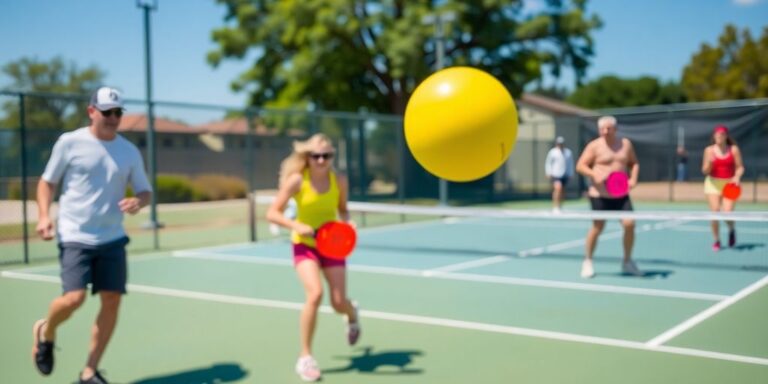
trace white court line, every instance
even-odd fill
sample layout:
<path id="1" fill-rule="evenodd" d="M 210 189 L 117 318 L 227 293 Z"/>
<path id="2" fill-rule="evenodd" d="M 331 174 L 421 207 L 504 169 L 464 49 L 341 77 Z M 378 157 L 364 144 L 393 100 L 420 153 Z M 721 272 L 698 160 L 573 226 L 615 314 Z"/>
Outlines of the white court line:
<path id="1" fill-rule="evenodd" d="M 425 275 L 426 271 L 422 270 L 388 267 L 371 266 L 348 264 L 347 268 L 351 271 L 379 274 L 464 281 L 521 286 L 531 286 L 549 288 L 588 291 L 617 294 L 625 294 L 658 297 L 664 297 L 711 301 L 719 301 L 729 297 L 724 295 L 693 292 L 664 290 L 583 283 L 564 282 L 560 281 L 519 278 L 462 273 L 445 272 L 432 275 Z M 220 254 L 198 253 L 187 251 L 173 253 L 175 257 L 257 264 L 292 266 L 292 261 L 285 259 Z"/>
<path id="2" fill-rule="evenodd" d="M 493 264 L 505 261 L 510 259 L 510 257 L 505 255 L 496 255 L 498 256 L 483 258 L 481 259 L 454 264 L 443 267 L 422 271 L 422 275 L 428 277 L 456 270 L 466 269 L 480 266 Z"/>
<path id="3" fill-rule="evenodd" d="M 361 317 L 376 319 L 468 330 L 515 335 L 589 344 L 665 353 L 714 359 L 761 365 L 768 365 L 768 359 L 748 356 L 685 348 L 660 346 L 649 346 L 641 342 L 541 330 L 526 328 L 439 318 L 368 310 L 361 310 Z M 156 295 L 174 297 L 213 302 L 282 309 L 299 310 L 303 309 L 303 303 L 291 302 L 235 296 L 174 289 L 143 285 L 127 284 L 130 291 Z M 60 279 L 50 276 L 42 276 L 6 271 L 2 271 L 0 276 L 8 278 L 54 283 L 58 283 Z M 324 313 L 333 313 L 332 308 L 323 305 L 319 310 Z"/>
<path id="4" fill-rule="evenodd" d="M 768 274 L 766 276 L 730 297 L 718 303 L 694 316 L 674 327 L 647 342 L 646 345 L 653 347 L 658 347 L 675 337 L 690 329 L 696 325 L 711 317 L 768 284 Z"/>
<path id="5" fill-rule="evenodd" d="M 442 273 L 444 271 L 456 271 L 473 268 L 479 266 L 485 266 L 506 261 L 511 258 L 502 255 L 486 258 L 471 262 L 457 263 L 431 269 L 425 272 L 425 276 Z M 523 250 L 516 253 L 518 257 L 523 258 L 562 250 L 577 247 L 585 244 L 587 238 L 579 238 L 581 239 L 572 240 L 555 244 Z M 671 228 L 682 225 L 685 221 L 677 220 L 672 220 L 667 222 L 652 224 L 646 224 L 635 230 L 638 233 Z M 623 236 L 623 228 L 615 231 L 603 233 L 601 239 L 611 239 Z"/>

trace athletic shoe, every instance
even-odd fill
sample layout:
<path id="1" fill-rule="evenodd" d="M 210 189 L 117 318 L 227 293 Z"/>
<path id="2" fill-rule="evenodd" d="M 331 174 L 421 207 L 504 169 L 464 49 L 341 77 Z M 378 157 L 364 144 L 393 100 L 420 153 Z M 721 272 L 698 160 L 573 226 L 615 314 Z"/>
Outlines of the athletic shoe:
<path id="1" fill-rule="evenodd" d="M 720 241 L 716 241 L 712 246 L 712 250 L 715 252 L 717 252 L 721 250 L 721 245 Z"/>
<path id="2" fill-rule="evenodd" d="M 52 372 L 54 365 L 54 342 L 50 341 L 43 341 L 42 328 L 46 324 L 46 319 L 39 319 L 33 326 L 33 354 L 36 367 L 39 372 L 43 375 L 48 375 Z"/>
<path id="3" fill-rule="evenodd" d="M 317 363 L 312 356 L 305 356 L 299 358 L 296 364 L 295 368 L 296 372 L 300 377 L 304 381 L 313 382 L 319 380 L 321 377 L 321 372 L 317 365 Z"/>
<path id="4" fill-rule="evenodd" d="M 623 274 L 627 275 L 638 276 L 643 276 L 643 273 L 641 272 L 633 261 L 629 260 L 630 261 L 625 261 L 622 265 L 622 270 Z"/>
<path id="5" fill-rule="evenodd" d="M 107 380 L 102 376 L 100 374 L 97 370 L 95 374 L 88 379 L 87 380 L 79 379 L 79 384 L 108 384 Z"/>
<path id="6" fill-rule="evenodd" d="M 736 237 L 735 230 L 731 230 L 729 233 L 729 241 L 728 243 L 729 247 L 734 247 L 736 243 Z"/>
<path id="7" fill-rule="evenodd" d="M 584 278 L 591 278 L 595 276 L 595 274 L 592 260 L 587 259 L 583 261 L 581 272 L 581 277 Z"/>
<path id="8" fill-rule="evenodd" d="M 355 316 L 356 322 L 350 322 L 349 318 L 346 319 L 347 323 L 347 332 L 348 344 L 352 346 L 356 344 L 359 338 L 361 331 L 359 313 L 358 308 L 358 304 L 355 302 L 351 302 L 354 309 Z"/>

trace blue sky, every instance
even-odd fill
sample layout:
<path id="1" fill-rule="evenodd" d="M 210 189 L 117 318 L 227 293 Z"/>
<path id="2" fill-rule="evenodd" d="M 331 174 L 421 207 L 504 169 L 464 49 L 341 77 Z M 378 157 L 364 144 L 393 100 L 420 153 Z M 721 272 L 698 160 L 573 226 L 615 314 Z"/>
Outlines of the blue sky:
<path id="1" fill-rule="evenodd" d="M 704 42 L 714 45 L 726 22 L 751 30 L 753 37 L 757 38 L 768 24 L 768 0 L 589 0 L 588 11 L 598 14 L 606 25 L 594 34 L 597 54 L 588 73 L 590 79 L 609 74 L 630 77 L 649 75 L 665 80 L 679 80 L 683 67 Z M 95 65 L 107 72 L 106 82 L 123 90 L 127 98 L 143 99 L 145 95 L 144 77 L 143 12 L 135 6 L 135 0 L 1 0 L 0 9 L 0 65 L 25 57 L 47 60 L 57 56 L 76 63 L 79 68 Z M 159 9 L 151 14 L 152 35 L 153 93 L 156 100 L 189 102 L 239 106 L 245 102 L 246 96 L 229 90 L 229 82 L 249 66 L 247 62 L 224 62 L 219 68 L 213 69 L 205 61 L 206 53 L 215 47 L 210 38 L 210 32 L 223 24 L 224 9 L 213 0 L 159 0 Z M 558 83 L 561 87 L 572 83 L 573 75 L 567 74 Z M 534 9 L 545 0 L 530 0 L 526 6 Z M 8 85 L 9 79 L 0 74 L 0 88 Z"/>

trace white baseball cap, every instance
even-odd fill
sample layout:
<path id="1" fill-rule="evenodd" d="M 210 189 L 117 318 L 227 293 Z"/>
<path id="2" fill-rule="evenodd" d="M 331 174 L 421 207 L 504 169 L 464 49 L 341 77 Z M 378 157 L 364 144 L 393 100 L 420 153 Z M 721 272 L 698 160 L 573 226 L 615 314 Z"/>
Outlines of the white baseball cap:
<path id="1" fill-rule="evenodd" d="M 555 143 L 559 144 L 563 144 L 565 141 L 563 137 L 562 136 L 558 136 L 555 140 Z"/>
<path id="2" fill-rule="evenodd" d="M 123 101 L 120 92 L 114 88 L 106 87 L 101 87 L 95 92 L 93 94 L 90 101 L 90 105 L 101 111 L 105 111 L 117 108 L 123 109 Z"/>

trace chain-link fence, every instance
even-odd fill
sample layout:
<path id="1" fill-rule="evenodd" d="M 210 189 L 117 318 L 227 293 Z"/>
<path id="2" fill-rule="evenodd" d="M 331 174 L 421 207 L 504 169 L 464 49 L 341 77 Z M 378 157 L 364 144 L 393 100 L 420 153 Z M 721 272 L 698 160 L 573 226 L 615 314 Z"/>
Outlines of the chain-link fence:
<path id="1" fill-rule="evenodd" d="M 261 235 L 252 231 L 253 209 L 246 198 L 251 191 L 276 189 L 279 164 L 290 152 L 292 142 L 320 131 L 330 136 L 337 148 L 336 167 L 349 175 L 350 199 L 364 201 L 411 201 L 415 199 L 438 200 L 439 181 L 416 163 L 404 142 L 401 116 L 304 110 L 239 109 L 213 105 L 154 102 L 154 164 L 150 164 L 146 102 L 128 99 L 119 132 L 141 150 L 148 170 L 155 168 L 157 189 L 160 248 L 167 249 L 249 241 Z M 699 192 L 701 153 L 715 124 L 727 124 L 741 147 L 746 165 L 746 189 L 755 188 L 748 198 L 759 200 L 757 181 L 768 179 L 768 158 L 761 151 L 768 147 L 768 101 L 740 102 L 607 111 L 619 119 L 619 133 L 633 140 L 639 156 L 642 183 L 662 185 L 660 200 L 681 200 L 680 188 L 691 181 Z M 87 96 L 0 92 L 0 150 L 0 264 L 55 257 L 55 244 L 37 241 L 33 230 L 36 219 L 35 189 L 56 138 L 63 132 L 87 125 Z M 448 183 L 448 195 L 451 205 L 518 199 L 548 198 L 552 188 L 544 173 L 544 160 L 556 136 L 563 136 L 576 157 L 587 142 L 597 136 L 595 122 L 598 114 L 582 116 L 554 114 L 548 118 L 528 121 L 521 105 L 521 120 L 516 147 L 509 160 L 492 175 L 470 183 Z M 131 250 L 140 252 L 154 250 L 153 230 L 147 208 L 139 215 L 126 218 L 126 225 L 132 239 Z M 568 185 L 568 197 L 580 197 L 586 185 L 581 178 Z M 679 146 L 687 151 L 683 181 L 676 182 L 682 157 L 676 154 Z M 266 231 L 267 225 L 259 225 L 259 231 Z"/>

